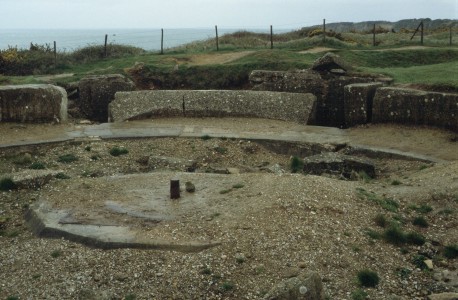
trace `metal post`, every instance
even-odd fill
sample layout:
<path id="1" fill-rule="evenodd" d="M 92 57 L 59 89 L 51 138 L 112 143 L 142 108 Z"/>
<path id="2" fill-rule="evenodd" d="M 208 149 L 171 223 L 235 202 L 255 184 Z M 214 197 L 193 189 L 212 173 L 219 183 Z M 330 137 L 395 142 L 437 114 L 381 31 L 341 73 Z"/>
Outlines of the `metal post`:
<path id="1" fill-rule="evenodd" d="M 170 198 L 172 199 L 176 199 L 180 198 L 180 184 L 179 180 L 175 179 L 172 179 L 170 182 Z"/>
<path id="2" fill-rule="evenodd" d="M 422 20 L 421 25 L 421 45 L 423 45 L 424 30 L 424 24 Z"/>
<path id="3" fill-rule="evenodd" d="M 108 34 L 105 35 L 104 50 L 104 56 L 106 59 L 107 55 L 107 48 Z"/>
<path id="4" fill-rule="evenodd" d="M 274 26 L 270 25 L 270 35 L 271 49 L 273 49 L 273 27 Z"/>
<path id="5" fill-rule="evenodd" d="M 165 30 L 161 29 L 161 56 L 164 52 L 163 51 L 163 45 L 164 31 Z"/>
<path id="6" fill-rule="evenodd" d="M 374 22 L 373 29 L 373 45 L 375 48 L 376 44 L 376 25 Z"/>
<path id="7" fill-rule="evenodd" d="M 56 66 L 57 64 L 57 50 L 56 41 L 54 41 L 54 60 Z"/>
<path id="8" fill-rule="evenodd" d="M 323 19 L 323 44 L 326 40 L 326 21 L 327 20 Z"/>
<path id="9" fill-rule="evenodd" d="M 452 44 L 452 26 L 454 25 L 450 25 L 450 29 L 449 42 L 450 47 Z"/>

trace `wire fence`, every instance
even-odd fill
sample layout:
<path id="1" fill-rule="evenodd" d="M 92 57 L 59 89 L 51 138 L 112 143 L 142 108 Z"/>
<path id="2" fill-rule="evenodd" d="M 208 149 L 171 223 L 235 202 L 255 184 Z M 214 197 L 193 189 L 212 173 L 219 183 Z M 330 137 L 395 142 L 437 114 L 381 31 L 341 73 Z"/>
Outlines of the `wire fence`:
<path id="1" fill-rule="evenodd" d="M 433 28 L 431 22 L 418 20 L 416 24 L 410 23 L 408 27 L 395 30 L 389 22 L 340 23 L 333 20 L 323 20 L 322 24 L 314 26 L 310 23 L 290 24 L 278 26 L 270 26 L 244 29 L 231 27 L 218 27 L 178 29 L 137 29 L 95 30 L 16 30 L 0 29 L 0 50 L 9 48 L 28 49 L 31 44 L 40 45 L 53 45 L 55 42 L 58 52 L 70 52 L 87 46 L 115 44 L 134 46 L 149 51 L 161 51 L 197 41 L 214 40 L 214 46 L 218 48 L 218 38 L 227 34 L 244 31 L 265 35 L 267 39 L 265 42 L 273 47 L 274 38 L 280 35 L 295 34 L 302 38 L 321 36 L 325 42 L 326 37 L 334 37 L 350 43 L 357 43 L 372 44 L 376 46 L 387 42 L 397 34 L 396 38 L 407 41 L 410 37 L 413 42 L 453 45 L 453 37 L 458 33 L 454 22 Z M 366 39 L 351 37 L 352 34 L 366 35 Z"/>

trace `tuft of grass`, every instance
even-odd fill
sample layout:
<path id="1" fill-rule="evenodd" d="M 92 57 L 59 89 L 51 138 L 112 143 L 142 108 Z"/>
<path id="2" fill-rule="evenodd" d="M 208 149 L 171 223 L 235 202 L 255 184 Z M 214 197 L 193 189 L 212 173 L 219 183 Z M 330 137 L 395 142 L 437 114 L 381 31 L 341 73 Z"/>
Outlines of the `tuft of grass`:
<path id="1" fill-rule="evenodd" d="M 389 243 L 396 245 L 401 245 L 405 243 L 407 241 L 405 233 L 398 226 L 394 226 L 392 225 L 384 231 L 383 236 L 385 240 Z"/>
<path id="2" fill-rule="evenodd" d="M 21 165 L 23 166 L 28 165 L 32 163 L 32 158 L 31 154 L 27 153 L 23 153 L 25 154 L 18 155 L 13 159 L 13 163 L 17 165 Z"/>
<path id="3" fill-rule="evenodd" d="M 298 157 L 294 156 L 291 159 L 290 164 L 290 168 L 292 173 L 298 173 L 303 171 L 304 165 L 304 161 Z"/>
<path id="4" fill-rule="evenodd" d="M 51 253 L 51 257 L 56 258 L 60 257 L 61 255 L 62 257 L 62 251 L 60 250 L 55 250 Z"/>
<path id="5" fill-rule="evenodd" d="M 90 147 L 89 145 L 85 147 L 85 151 L 90 152 L 92 148 L 91 149 L 91 145 Z"/>
<path id="6" fill-rule="evenodd" d="M 125 300 L 133 300 L 137 299 L 135 294 L 129 294 L 125 296 L 124 299 Z"/>
<path id="7" fill-rule="evenodd" d="M 383 208 L 388 211 L 395 212 L 399 209 L 399 204 L 396 200 L 379 196 L 372 192 L 369 192 L 362 188 L 358 188 L 356 189 L 357 193 L 357 196 L 361 199 L 365 199 L 369 201 L 373 202 L 379 205 Z"/>
<path id="8" fill-rule="evenodd" d="M 458 244 L 454 244 L 450 245 L 447 245 L 444 249 L 443 253 L 446 258 L 453 259 L 458 258 Z"/>
<path id="9" fill-rule="evenodd" d="M 208 135 L 204 135 L 200 138 L 205 141 L 208 140 L 212 139 L 212 137 Z"/>
<path id="10" fill-rule="evenodd" d="M 8 300 L 18 300 L 21 299 L 17 296 L 9 296 L 5 299 Z"/>
<path id="11" fill-rule="evenodd" d="M 232 187 L 232 188 L 237 189 L 243 188 L 244 186 L 244 184 L 238 183 L 239 184 L 234 184 Z"/>
<path id="12" fill-rule="evenodd" d="M 380 227 L 384 228 L 388 225 L 388 221 L 386 217 L 382 214 L 377 214 L 374 219 L 375 224 Z"/>
<path id="13" fill-rule="evenodd" d="M 365 233 L 371 238 L 375 240 L 377 240 L 381 238 L 383 236 L 380 233 L 374 230 L 370 229 L 366 229 Z"/>
<path id="14" fill-rule="evenodd" d="M 225 189 L 223 190 L 222 190 L 218 193 L 222 194 L 226 194 L 232 191 L 232 189 Z"/>
<path id="15" fill-rule="evenodd" d="M 68 179 L 72 178 L 64 173 L 60 172 L 61 173 L 56 174 L 54 177 L 57 179 Z"/>
<path id="16" fill-rule="evenodd" d="M 412 205 L 408 207 L 418 212 L 419 213 L 426 214 L 432 211 L 433 209 L 430 205 L 426 204 L 421 204 L 420 206 Z"/>
<path id="17" fill-rule="evenodd" d="M 76 155 L 69 153 L 71 154 L 66 154 L 58 157 L 58 162 L 65 163 L 67 164 L 70 163 L 77 161 L 78 161 L 78 157 Z"/>
<path id="18" fill-rule="evenodd" d="M 379 283 L 380 279 L 377 273 L 373 271 L 366 269 L 365 270 L 359 271 L 357 275 L 357 278 L 360 285 L 364 287 L 376 287 Z"/>
<path id="19" fill-rule="evenodd" d="M 129 153 L 128 149 L 118 147 L 114 147 L 112 148 L 111 148 L 109 152 L 110 154 L 111 155 L 116 157 L 121 155 L 125 155 Z"/>
<path id="20" fill-rule="evenodd" d="M 233 290 L 235 286 L 232 282 L 227 281 L 225 282 L 221 285 L 221 290 L 225 292 Z"/>
<path id="21" fill-rule="evenodd" d="M 359 173 L 358 171 L 358 178 L 361 178 L 359 179 L 366 183 L 369 183 L 374 179 L 364 171 L 360 171 Z"/>
<path id="22" fill-rule="evenodd" d="M 354 300 L 363 300 L 367 299 L 368 295 L 365 291 L 361 289 L 357 289 L 351 293 L 351 299 Z"/>
<path id="23" fill-rule="evenodd" d="M 412 220 L 412 223 L 413 225 L 425 228 L 427 228 L 429 225 L 427 221 L 424 217 L 420 216 L 416 217 Z"/>
<path id="24" fill-rule="evenodd" d="M 226 154 L 228 150 L 227 148 L 218 146 L 219 147 L 215 147 L 214 149 L 217 153 L 222 154 Z"/>
<path id="25" fill-rule="evenodd" d="M 6 191 L 13 190 L 17 188 L 17 186 L 11 178 L 2 178 L 0 181 L 0 191 Z"/>
<path id="26" fill-rule="evenodd" d="M 391 183 L 391 185 L 395 185 L 395 186 L 403 184 L 402 183 L 402 182 L 398 180 L 393 180 Z"/>
<path id="27" fill-rule="evenodd" d="M 46 167 L 44 163 L 40 162 L 33 162 L 30 166 L 29 168 L 31 169 L 38 170 L 46 169 Z"/>
<path id="28" fill-rule="evenodd" d="M 411 261 L 417 267 L 422 270 L 426 270 L 428 268 L 424 261 L 427 259 L 425 256 L 417 254 L 418 255 L 414 255 Z"/>
<path id="29" fill-rule="evenodd" d="M 424 236 L 419 233 L 415 232 L 408 232 L 405 237 L 407 243 L 415 245 L 421 245 L 425 244 L 426 240 Z"/>

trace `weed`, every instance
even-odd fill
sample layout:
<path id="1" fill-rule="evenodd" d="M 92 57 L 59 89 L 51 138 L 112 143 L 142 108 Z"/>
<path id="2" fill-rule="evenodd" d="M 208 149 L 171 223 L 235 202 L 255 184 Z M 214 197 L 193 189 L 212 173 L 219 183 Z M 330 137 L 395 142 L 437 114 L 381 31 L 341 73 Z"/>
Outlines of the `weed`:
<path id="1" fill-rule="evenodd" d="M 399 203 L 396 201 L 392 199 L 381 197 L 372 192 L 369 192 L 362 188 L 357 188 L 357 196 L 361 199 L 365 199 L 369 201 L 373 202 L 379 205 L 386 210 L 393 212 L 397 211 L 399 207 Z"/>
<path id="2" fill-rule="evenodd" d="M 225 189 L 223 190 L 222 190 L 218 193 L 222 194 L 226 194 L 232 191 L 232 189 Z"/>
<path id="3" fill-rule="evenodd" d="M 404 232 L 398 226 L 394 226 L 392 225 L 384 231 L 383 238 L 389 243 L 396 245 L 400 245 L 406 243 L 406 236 Z"/>
<path id="4" fill-rule="evenodd" d="M 403 254 L 404 255 L 409 253 L 409 250 L 407 248 L 401 247 L 400 250 L 401 254 Z"/>
<path id="5" fill-rule="evenodd" d="M 17 296 L 9 296 L 5 299 L 8 300 L 18 300 L 21 299 Z"/>
<path id="6" fill-rule="evenodd" d="M 405 268 L 398 268 L 396 269 L 398 276 L 399 276 L 403 279 L 405 279 L 409 277 L 409 275 L 413 272 L 409 269 Z"/>
<path id="7" fill-rule="evenodd" d="M 304 167 L 304 161 L 301 159 L 295 156 L 291 158 L 290 164 L 291 172 L 294 173 L 302 172 Z"/>
<path id="8" fill-rule="evenodd" d="M 20 233 L 18 230 L 12 230 L 14 231 L 9 231 L 6 235 L 7 237 L 12 238 L 18 237 Z"/>
<path id="9" fill-rule="evenodd" d="M 208 140 L 212 139 L 212 137 L 208 135 L 204 135 L 200 138 L 205 141 Z"/>
<path id="10" fill-rule="evenodd" d="M 416 208 L 416 211 L 420 213 L 426 214 L 432 211 L 433 209 L 430 205 L 426 204 L 421 204 L 420 206 Z"/>
<path id="11" fill-rule="evenodd" d="M 375 272 L 370 270 L 364 269 L 366 270 L 359 271 L 357 275 L 358 281 L 361 286 L 366 287 L 373 287 L 377 286 L 380 280 L 378 274 Z"/>
<path id="12" fill-rule="evenodd" d="M 450 215 L 454 213 L 454 210 L 450 208 L 446 208 L 441 210 L 437 213 L 439 214 L 442 215 Z"/>
<path id="13" fill-rule="evenodd" d="M 412 222 L 413 225 L 425 228 L 427 228 L 429 225 L 427 221 L 424 217 L 420 216 L 419 217 L 415 217 Z"/>
<path id="14" fill-rule="evenodd" d="M 201 269 L 200 274 L 207 275 L 211 275 L 212 273 L 211 269 L 207 266 L 204 266 L 202 270 Z"/>
<path id="15" fill-rule="evenodd" d="M 363 182 L 368 183 L 372 181 L 374 179 L 364 171 L 360 171 L 359 173 L 358 171 L 358 178 L 360 178 Z"/>
<path id="16" fill-rule="evenodd" d="M 27 153 L 24 153 L 24 154 L 16 156 L 13 160 L 13 163 L 17 165 L 28 165 L 32 163 L 32 158 L 31 154 Z"/>
<path id="17" fill-rule="evenodd" d="M 377 240 L 381 238 L 383 236 L 380 233 L 374 230 L 370 229 L 366 229 L 365 233 L 371 238 Z"/>
<path id="18" fill-rule="evenodd" d="M 40 162 L 33 162 L 30 166 L 29 168 L 31 169 L 38 170 L 46 169 L 46 167 L 44 163 Z"/>
<path id="19" fill-rule="evenodd" d="M 17 186 L 11 178 L 2 178 L 0 181 L 0 191 L 6 191 L 13 190 L 17 188 Z"/>
<path id="20" fill-rule="evenodd" d="M 428 268 L 424 261 L 427 259 L 425 256 L 416 254 L 418 255 L 413 256 L 412 261 L 413 264 L 418 268 L 422 270 L 426 270 Z"/>
<path id="21" fill-rule="evenodd" d="M 363 300 L 367 299 L 368 295 L 364 290 L 360 289 L 356 290 L 351 293 L 351 299 L 354 300 Z"/>
<path id="22" fill-rule="evenodd" d="M 125 155 L 129 153 L 128 149 L 118 147 L 114 147 L 112 148 L 111 148 L 109 152 L 110 154 L 111 155 L 116 157 L 121 155 Z"/>
<path id="23" fill-rule="evenodd" d="M 226 292 L 234 289 L 235 285 L 232 283 L 227 281 L 225 282 L 221 285 L 221 287 L 222 291 Z"/>
<path id="24" fill-rule="evenodd" d="M 398 180 L 393 180 L 391 183 L 391 185 L 395 185 L 395 186 L 403 184 L 402 183 L 402 182 Z"/>
<path id="25" fill-rule="evenodd" d="M 136 299 L 136 295 L 134 294 L 129 294 L 125 296 L 124 299 L 125 300 L 134 300 Z"/>
<path id="26" fill-rule="evenodd" d="M 85 151 L 90 152 L 92 148 L 91 149 L 91 145 L 90 147 L 89 145 L 85 147 Z"/>
<path id="27" fill-rule="evenodd" d="M 421 165 L 419 168 L 419 170 L 423 170 L 428 168 L 430 166 L 426 165 Z"/>
<path id="28" fill-rule="evenodd" d="M 56 174 L 54 177 L 57 179 L 68 179 L 72 178 L 64 173 L 60 172 L 61 173 Z"/>
<path id="29" fill-rule="evenodd" d="M 361 252 L 361 248 L 357 246 L 354 245 L 351 247 L 353 251 L 358 253 Z"/>
<path id="30" fill-rule="evenodd" d="M 43 275 L 39 274 L 35 274 L 31 277 L 34 279 L 38 279 Z"/>
<path id="31" fill-rule="evenodd" d="M 388 224 L 388 220 L 386 218 L 383 214 L 377 214 L 374 219 L 374 221 L 377 226 L 385 228 Z"/>
<path id="32" fill-rule="evenodd" d="M 222 154 L 226 154 L 228 150 L 227 148 L 218 146 L 219 147 L 215 147 L 214 149 L 217 153 Z"/>
<path id="33" fill-rule="evenodd" d="M 406 242 L 410 244 L 417 245 L 422 245 L 424 244 L 426 240 L 424 236 L 419 233 L 415 232 L 410 232 L 405 235 Z"/>
<path id="34" fill-rule="evenodd" d="M 73 154 L 66 154 L 58 157 L 58 162 L 65 163 L 71 163 L 77 161 L 78 161 L 78 157 Z"/>
<path id="35" fill-rule="evenodd" d="M 92 159 L 90 160 L 96 161 L 100 159 L 100 156 L 95 154 L 93 156 L 92 154 L 90 158 Z"/>
<path id="36" fill-rule="evenodd" d="M 446 258 L 453 259 L 458 258 L 458 244 L 453 244 L 445 247 L 443 253 Z"/>
<path id="37" fill-rule="evenodd" d="M 244 187 L 244 184 L 238 183 L 240 184 L 234 184 L 232 187 L 232 188 L 239 189 Z"/>
<path id="38" fill-rule="evenodd" d="M 51 257 L 56 258 L 60 257 L 62 255 L 62 251 L 60 250 L 55 250 L 51 253 Z"/>

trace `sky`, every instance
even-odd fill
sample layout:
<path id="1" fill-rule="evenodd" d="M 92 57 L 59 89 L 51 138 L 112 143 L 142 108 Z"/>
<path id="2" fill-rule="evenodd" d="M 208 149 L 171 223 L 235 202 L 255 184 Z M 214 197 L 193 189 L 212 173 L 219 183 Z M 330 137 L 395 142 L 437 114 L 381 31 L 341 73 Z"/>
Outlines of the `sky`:
<path id="1" fill-rule="evenodd" d="M 272 25 L 277 28 L 297 28 L 320 24 L 325 18 L 327 23 L 344 22 L 374 21 L 378 20 L 391 21 L 414 18 L 449 19 L 458 19 L 458 0 L 269 0 L 125 0 L 121 1 L 111 0 L 0 0 L 0 28 L 7 29 L 21 28 L 54 29 L 78 28 L 85 29 L 118 28 L 205 28 L 217 25 L 222 28 L 262 28 Z"/>

